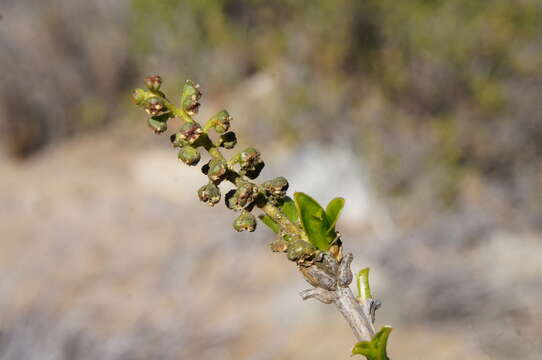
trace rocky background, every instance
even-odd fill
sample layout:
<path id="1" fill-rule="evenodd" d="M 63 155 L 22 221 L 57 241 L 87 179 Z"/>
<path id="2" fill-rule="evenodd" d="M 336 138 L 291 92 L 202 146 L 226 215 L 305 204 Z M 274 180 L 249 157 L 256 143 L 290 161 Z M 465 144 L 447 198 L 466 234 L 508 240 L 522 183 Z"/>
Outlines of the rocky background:
<path id="1" fill-rule="evenodd" d="M 291 190 L 305 191 L 324 203 L 337 195 L 347 198 L 345 213 L 339 224 L 347 249 L 355 254 L 354 270 L 370 265 L 374 293 L 384 304 L 377 314 L 377 324 L 393 324 L 389 353 L 393 359 L 539 359 L 542 352 L 542 264 L 542 4 L 536 0 L 475 2 L 468 0 L 359 1 L 339 0 L 216 1 L 134 0 L 3 0 L 0 4 L 0 66 L 4 86 L 0 87 L 0 359 L 348 359 L 355 338 L 333 307 L 299 299 L 298 292 L 307 286 L 287 259 L 268 250 L 273 234 L 261 225 L 254 234 L 236 233 L 230 228 L 234 215 L 222 206 L 210 209 L 197 201 L 196 191 L 206 180 L 199 170 L 180 165 L 166 135 L 154 136 L 145 124 L 145 115 L 131 104 L 130 93 L 147 74 L 161 73 L 167 94 L 173 94 L 187 77 L 202 84 L 202 120 L 225 106 L 235 118 L 233 125 L 242 146 L 257 145 L 267 164 L 261 179 L 284 175 L 290 180 Z"/>

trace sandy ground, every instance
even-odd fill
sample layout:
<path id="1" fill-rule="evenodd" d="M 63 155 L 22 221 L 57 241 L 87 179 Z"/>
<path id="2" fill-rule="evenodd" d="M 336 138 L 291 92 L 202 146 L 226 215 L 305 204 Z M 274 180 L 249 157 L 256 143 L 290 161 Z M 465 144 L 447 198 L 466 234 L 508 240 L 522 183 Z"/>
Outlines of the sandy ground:
<path id="1" fill-rule="evenodd" d="M 0 165 L 0 359 L 348 359 L 354 340 L 346 324 L 332 307 L 314 302 L 303 303 L 297 293 L 307 286 L 284 256 L 270 253 L 267 246 L 273 235 L 261 225 L 255 234 L 235 233 L 230 226 L 234 215 L 222 206 L 210 209 L 197 201 L 195 191 L 206 180 L 198 171 L 178 164 L 174 151 L 155 139 L 132 142 L 133 134 L 148 133 L 141 125 L 131 130 L 113 130 L 111 135 L 95 134 L 57 146 L 24 163 L 16 163 L 4 158 Z M 373 245 L 357 240 L 349 244 L 347 240 L 367 227 L 367 217 L 357 223 L 351 215 L 344 223 L 346 244 L 356 255 L 357 266 L 372 265 L 376 290 L 385 305 L 378 315 L 378 324 L 389 322 L 395 326 L 390 343 L 392 359 L 482 359 L 513 358 L 519 347 L 522 359 L 537 359 L 542 347 L 535 331 L 540 330 L 540 312 L 523 312 L 516 309 L 531 308 L 540 293 L 540 237 L 525 241 L 533 248 L 522 248 L 512 258 L 502 255 L 510 250 L 505 241 L 489 243 L 483 251 L 490 257 L 478 262 L 479 273 L 496 268 L 491 262 L 512 262 L 507 268 L 516 269 L 516 274 L 506 271 L 491 277 L 496 283 L 489 287 L 490 278 L 479 274 L 483 289 L 501 289 L 519 277 L 524 282 L 508 292 L 524 292 L 525 303 L 506 308 L 514 314 L 502 317 L 504 311 L 478 310 L 478 316 L 447 317 L 444 322 L 431 315 L 431 296 L 422 290 L 423 284 L 414 271 L 408 272 L 402 264 L 416 258 L 432 272 L 430 264 L 442 263 L 432 269 L 446 273 L 446 257 L 437 258 L 422 245 L 392 245 L 402 251 L 402 260 L 393 265 L 386 257 L 392 238 Z M 491 292 L 478 302 L 463 298 L 456 306 L 490 300 L 495 292 Z M 291 170 L 289 174 L 299 185 L 305 180 Z M 517 343 L 518 347 L 500 347 L 494 344 Z M 441 282 L 442 277 L 429 277 L 428 281 Z M 533 264 L 519 264 L 517 257 Z M 477 296 L 467 291 L 458 296 Z M 470 253 L 460 255 L 468 262 Z M 359 208 L 353 215 L 364 214 Z"/>

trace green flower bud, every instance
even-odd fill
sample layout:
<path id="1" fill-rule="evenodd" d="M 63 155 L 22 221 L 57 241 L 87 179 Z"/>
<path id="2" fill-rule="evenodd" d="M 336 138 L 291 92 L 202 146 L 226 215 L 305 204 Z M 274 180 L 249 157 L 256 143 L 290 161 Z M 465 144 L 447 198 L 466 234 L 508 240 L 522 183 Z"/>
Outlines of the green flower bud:
<path id="1" fill-rule="evenodd" d="M 279 239 L 274 240 L 270 245 L 271 250 L 274 252 L 286 252 L 288 249 L 289 245 L 288 241 L 285 240 L 281 238 L 277 238 Z"/>
<path id="2" fill-rule="evenodd" d="M 173 146 L 174 147 L 176 147 L 180 148 L 189 145 L 189 143 L 182 138 L 180 133 L 175 133 L 177 134 L 173 134 L 170 136 L 170 140 Z"/>
<path id="3" fill-rule="evenodd" d="M 163 132 L 167 130 L 167 122 L 162 120 L 157 117 L 153 117 L 148 119 L 148 124 L 151 129 L 153 129 L 154 133 L 158 134 Z"/>
<path id="4" fill-rule="evenodd" d="M 153 75 L 155 76 L 150 76 L 145 78 L 144 80 L 145 84 L 150 91 L 158 91 L 162 83 L 162 80 L 160 76 L 158 75 Z"/>
<path id="5" fill-rule="evenodd" d="M 199 110 L 200 103 L 198 102 L 202 95 L 199 89 L 199 85 L 194 84 L 191 80 L 187 80 L 185 84 L 182 92 L 181 101 L 182 108 L 190 115 L 196 114 Z"/>
<path id="6" fill-rule="evenodd" d="M 147 105 L 147 101 L 146 101 L 152 94 L 145 90 L 139 88 L 134 90 L 132 94 L 132 98 L 135 104 L 139 106 L 145 106 Z"/>
<path id="7" fill-rule="evenodd" d="M 167 110 L 167 109 L 163 100 L 164 99 L 154 96 L 156 97 L 151 97 L 146 100 L 147 103 L 144 109 L 148 114 L 152 116 L 156 116 L 162 113 Z"/>
<path id="8" fill-rule="evenodd" d="M 257 186 L 250 183 L 243 183 L 235 190 L 231 190 L 226 196 L 226 203 L 227 207 L 233 210 L 239 210 L 249 205 L 255 201 L 259 193 Z"/>
<path id="9" fill-rule="evenodd" d="M 200 138 L 201 134 L 203 134 L 203 131 L 201 127 L 198 123 L 194 122 L 185 122 L 182 126 L 179 134 L 181 138 L 190 144 L 192 144 L 197 140 Z"/>
<path id="10" fill-rule="evenodd" d="M 245 174 L 248 173 L 250 178 L 254 178 L 258 176 L 260 171 L 263 167 L 263 161 L 261 160 L 259 151 L 253 148 L 248 148 L 239 154 L 239 162 L 241 169 Z M 249 174 L 256 172 L 257 174 Z"/>
<path id="11" fill-rule="evenodd" d="M 190 146 L 185 146 L 180 149 L 180 150 L 178 154 L 178 158 L 184 162 L 186 164 L 192 166 L 196 165 L 200 160 L 201 156 L 198 150 Z"/>
<path id="12" fill-rule="evenodd" d="M 222 180 L 227 170 L 227 166 L 226 162 L 220 159 L 212 159 L 209 163 L 209 169 L 207 170 L 207 174 L 210 180 L 213 181 L 217 181 Z"/>
<path id="13" fill-rule="evenodd" d="M 237 191 L 238 204 L 243 207 L 246 206 L 254 201 L 258 195 L 258 187 L 253 184 L 247 182 L 243 184 L 238 187 L 236 193 Z"/>
<path id="14" fill-rule="evenodd" d="M 226 149 L 233 149 L 237 143 L 236 133 L 232 132 L 228 132 L 221 135 L 220 138 L 219 142 L 219 146 L 223 147 Z"/>
<path id="15" fill-rule="evenodd" d="M 317 250 L 312 244 L 306 241 L 302 240 L 297 240 L 290 244 L 289 243 L 287 254 L 289 260 L 297 262 L 299 264 L 307 264 L 311 262 L 314 258 L 316 254 Z"/>
<path id="16" fill-rule="evenodd" d="M 201 201 L 212 207 L 213 206 L 219 202 L 221 197 L 221 193 L 219 187 L 210 181 L 209 183 L 201 187 L 198 191 L 198 196 L 200 200 Z"/>
<path id="17" fill-rule="evenodd" d="M 287 179 L 281 176 L 271 180 L 267 181 L 262 184 L 262 187 L 267 195 L 275 198 L 280 199 L 284 197 L 289 186 Z"/>
<path id="18" fill-rule="evenodd" d="M 216 121 L 215 130 L 219 133 L 223 133 L 229 130 L 230 126 L 230 123 L 233 119 L 226 110 L 221 110 L 216 116 L 215 114 Z"/>
<path id="19" fill-rule="evenodd" d="M 239 162 L 242 168 L 245 169 L 249 169 L 253 168 L 256 163 L 260 161 L 260 155 L 259 151 L 253 148 L 247 148 L 239 154 Z"/>
<path id="20" fill-rule="evenodd" d="M 256 219 L 251 213 L 245 210 L 243 210 L 239 216 L 235 220 L 233 224 L 234 229 L 239 232 L 243 231 L 247 231 L 251 232 L 255 231 L 256 227 L 257 224 Z"/>

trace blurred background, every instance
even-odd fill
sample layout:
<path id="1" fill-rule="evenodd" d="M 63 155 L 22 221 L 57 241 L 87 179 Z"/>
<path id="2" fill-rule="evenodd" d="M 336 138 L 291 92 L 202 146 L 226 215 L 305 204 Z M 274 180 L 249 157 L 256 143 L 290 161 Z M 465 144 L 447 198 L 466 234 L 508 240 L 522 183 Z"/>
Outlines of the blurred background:
<path id="1" fill-rule="evenodd" d="M 221 206 L 211 209 L 197 201 L 196 191 L 206 180 L 199 170 L 180 165 L 166 135 L 154 136 L 146 126 L 146 116 L 130 102 L 131 89 L 143 86 L 142 77 L 158 73 L 163 77 L 165 92 L 175 99 L 185 78 L 200 83 L 204 94 L 199 119 L 204 120 L 225 106 L 234 117 L 233 127 L 240 140 L 239 149 L 256 144 L 267 164 L 260 180 L 285 175 L 294 191 L 306 191 L 323 203 L 338 195 L 347 198 L 345 213 L 339 224 L 347 250 L 355 254 L 354 270 L 370 265 L 374 293 L 384 304 L 377 314 L 377 325 L 391 324 L 390 355 L 394 359 L 540 359 L 542 351 L 542 69 L 542 3 L 538 0 L 414 0 L 401 2 L 390 0 L 185 0 L 1 0 L 0 5 L 0 175 L 0 359 L 347 359 L 356 340 L 334 307 L 301 300 L 297 292 L 307 287 L 292 264 L 267 248 L 273 233 L 262 226 L 253 234 L 237 234 L 230 227 L 235 215 Z"/>

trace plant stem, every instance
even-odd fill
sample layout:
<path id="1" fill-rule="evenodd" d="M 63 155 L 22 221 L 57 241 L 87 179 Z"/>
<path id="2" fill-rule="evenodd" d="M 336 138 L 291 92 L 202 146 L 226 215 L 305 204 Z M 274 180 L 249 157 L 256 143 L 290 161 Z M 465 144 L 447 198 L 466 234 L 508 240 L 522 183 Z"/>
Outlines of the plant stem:
<path id="1" fill-rule="evenodd" d="M 375 328 L 371 320 L 371 315 L 365 311 L 364 307 L 357 301 L 349 287 L 340 287 L 335 291 L 336 295 L 336 299 L 334 302 L 336 306 L 347 322 L 350 326 L 355 336 L 358 341 L 370 341 L 373 337 L 375 333 Z"/>
<path id="2" fill-rule="evenodd" d="M 303 300 L 314 298 L 326 304 L 334 303 L 349 325 L 358 341 L 371 341 L 376 332 L 373 324 L 375 312 L 380 305 L 379 301 L 368 298 L 363 301 L 356 299 L 349 287 L 351 280 L 345 283 L 340 281 L 341 277 L 337 272 L 337 288 L 328 290 L 322 287 L 324 284 L 315 286 L 314 288 L 302 291 L 300 294 Z M 344 271 L 351 273 L 350 264 L 353 259 L 352 254 L 348 253 L 343 256 L 339 263 L 339 267 L 342 267 Z"/>
<path id="3" fill-rule="evenodd" d="M 260 206 L 261 210 L 267 215 L 271 217 L 274 221 L 278 223 L 282 229 L 284 229 L 287 233 L 300 235 L 298 236 L 303 239 L 303 232 L 299 228 L 299 227 L 292 223 L 284 213 L 277 207 L 267 202 Z"/>

